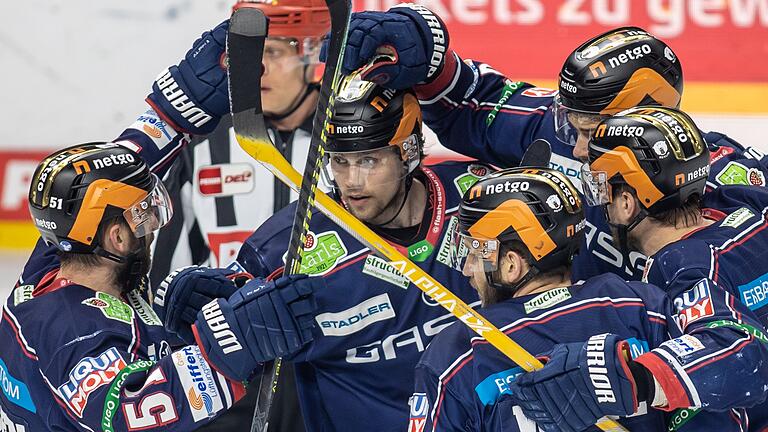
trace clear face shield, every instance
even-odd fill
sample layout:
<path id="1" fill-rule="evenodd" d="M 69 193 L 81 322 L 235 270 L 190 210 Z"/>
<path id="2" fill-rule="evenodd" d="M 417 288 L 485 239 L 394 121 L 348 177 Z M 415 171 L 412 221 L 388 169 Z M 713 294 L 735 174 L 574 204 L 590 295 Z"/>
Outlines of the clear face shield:
<path id="1" fill-rule="evenodd" d="M 305 78 L 308 82 L 319 82 L 322 76 L 323 66 L 319 59 L 320 48 L 321 46 L 319 39 L 306 37 L 300 39 L 275 36 L 266 38 L 264 48 L 263 61 L 280 65 L 282 72 L 296 68 L 304 68 Z"/>
<path id="2" fill-rule="evenodd" d="M 583 163 L 580 174 L 585 201 L 590 206 L 603 206 L 609 204 L 612 199 L 612 193 L 611 186 L 608 181 L 609 179 L 606 171 L 592 171 L 588 163 Z"/>
<path id="3" fill-rule="evenodd" d="M 470 276 L 478 272 L 494 272 L 498 267 L 498 259 L 500 243 L 497 239 L 489 239 L 474 237 L 466 233 L 461 232 L 457 223 L 455 228 L 451 233 L 450 256 L 451 267 L 461 271 L 466 276 Z"/>
<path id="4" fill-rule="evenodd" d="M 608 115 L 603 115 L 574 110 L 562 104 L 561 96 L 557 94 L 551 107 L 553 112 L 556 137 L 562 142 L 575 147 L 580 136 L 587 142 L 601 121 L 609 117 Z"/>
<path id="5" fill-rule="evenodd" d="M 398 145 L 391 145 L 377 149 L 352 152 L 326 152 L 324 159 L 323 171 L 327 184 L 334 184 L 343 189 L 364 189 L 401 181 L 419 165 L 420 160 L 418 136 L 411 134 Z"/>
<path id="6" fill-rule="evenodd" d="M 134 234 L 138 238 L 142 238 L 166 225 L 173 215 L 173 210 L 171 200 L 165 187 L 155 174 L 152 174 L 153 188 L 145 197 L 132 204 L 123 213 L 124 217 Z"/>

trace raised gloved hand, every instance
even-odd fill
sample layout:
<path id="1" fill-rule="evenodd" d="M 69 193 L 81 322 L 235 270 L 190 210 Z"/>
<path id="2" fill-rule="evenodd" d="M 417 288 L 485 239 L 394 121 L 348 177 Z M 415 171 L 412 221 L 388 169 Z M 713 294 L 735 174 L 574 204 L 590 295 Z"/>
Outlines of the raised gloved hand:
<path id="1" fill-rule="evenodd" d="M 510 385 L 511 399 L 520 406 L 527 417 L 534 421 L 545 431 L 581 431 L 594 424 L 598 419 L 607 415 L 627 416 L 636 412 L 638 406 L 637 383 L 630 370 L 630 364 L 634 364 L 629 354 L 629 344 L 613 334 L 594 335 L 585 343 L 573 343 L 556 345 L 548 355 L 549 360 L 542 369 L 521 375 Z M 637 364 L 642 378 L 641 386 L 648 385 L 649 373 Z"/>
<path id="2" fill-rule="evenodd" d="M 373 64 L 363 72 L 362 78 L 393 89 L 406 89 L 417 85 L 431 82 L 443 68 L 446 56 L 452 55 L 448 50 L 449 38 L 447 29 L 441 19 L 424 6 L 406 3 L 394 7 L 385 12 L 359 12 L 352 15 L 342 70 L 347 74 L 365 65 L 380 52 L 386 52 L 394 57 Z M 326 61 L 328 42 L 327 37 L 323 44 L 320 56 L 321 60 Z"/>
<path id="3" fill-rule="evenodd" d="M 188 266 L 176 270 L 167 276 L 156 290 L 153 302 L 153 308 L 163 323 L 166 330 L 177 335 L 187 344 L 194 344 L 195 340 L 191 328 L 203 306 L 215 299 L 222 298 L 226 299 L 236 292 L 238 287 L 243 285 L 252 278 L 249 274 L 236 272 L 228 269 L 196 266 Z"/>
<path id="4" fill-rule="evenodd" d="M 153 84 L 152 91 L 146 100 L 160 116 L 165 121 L 178 131 L 191 134 L 202 135 L 212 132 L 223 115 L 229 112 L 227 75 L 223 63 L 228 25 L 227 20 L 212 30 L 204 33 L 194 43 L 181 62 L 162 71 Z"/>
<path id="5" fill-rule="evenodd" d="M 199 314 L 193 329 L 198 344 L 214 367 L 229 378 L 244 382 L 261 363 L 295 353 L 313 339 L 312 331 L 316 306 L 313 292 L 326 286 L 324 280 L 319 277 L 308 278 L 304 275 L 291 275 L 267 282 L 256 278 L 241 288 L 227 300 L 220 299 L 205 305 Z"/>

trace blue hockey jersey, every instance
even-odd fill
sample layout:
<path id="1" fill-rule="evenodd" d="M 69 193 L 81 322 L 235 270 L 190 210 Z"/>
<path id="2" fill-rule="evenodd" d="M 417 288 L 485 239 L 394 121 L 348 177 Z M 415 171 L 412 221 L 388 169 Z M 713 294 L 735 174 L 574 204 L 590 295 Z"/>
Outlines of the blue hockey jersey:
<path id="1" fill-rule="evenodd" d="M 577 187 L 581 189 L 579 175 L 582 162 L 573 157 L 573 148 L 555 138 L 554 117 L 551 109 L 556 91 L 506 79 L 489 65 L 469 60 L 462 60 L 455 56 L 455 61 L 450 61 L 433 83 L 417 89 L 425 122 L 436 133 L 442 145 L 452 150 L 500 167 L 517 166 L 529 144 L 539 138 L 549 141 L 552 147 L 551 167 L 567 175 Z M 573 279 L 580 280 L 607 272 L 612 272 L 628 279 L 640 280 L 646 258 L 639 251 L 630 253 L 630 263 L 625 263 L 622 254 L 614 245 L 604 214 L 600 208 L 585 207 L 587 221 L 585 240 L 582 250 L 590 252 L 578 255 L 573 267 Z M 709 186 L 714 187 L 721 184 L 749 184 L 765 186 L 768 160 L 761 152 L 751 148 L 746 149 L 723 134 L 710 132 L 703 134 L 712 152 L 712 165 Z"/>
<path id="2" fill-rule="evenodd" d="M 321 213 L 311 217 L 310 232 L 303 256 L 301 272 L 326 278 L 327 290 L 315 294 L 319 307 L 313 341 L 291 359 L 295 364 L 300 402 L 308 431 L 354 431 L 358 430 L 403 431 L 408 423 L 408 398 L 412 391 L 414 366 L 430 340 L 454 320 L 453 315 L 423 293 L 386 261 L 378 257 Z M 478 164 L 446 163 L 418 170 L 417 178 L 427 186 L 429 198 L 428 216 L 423 223 L 429 226 L 425 238 L 416 238 L 409 244 L 398 245 L 399 249 L 418 265 L 469 304 L 477 303 L 478 297 L 462 274 L 450 267 L 448 229 L 458 222 L 455 215 L 461 195 L 481 176 L 489 173 L 489 168 Z M 283 267 L 295 209 L 295 203 L 272 216 L 249 238 L 241 249 L 237 262 L 254 275 L 268 275 Z"/>
<path id="3" fill-rule="evenodd" d="M 0 376 L 3 391 L 0 397 L 0 430 L 18 432 L 47 431 L 123 431 L 146 430 L 190 431 L 214 419 L 244 394 L 243 384 L 228 381 L 225 377 L 211 368 L 197 346 L 185 346 L 171 353 L 170 339 L 151 307 L 138 292 L 134 291 L 119 298 L 58 278 L 58 259 L 53 249 L 40 240 L 21 276 L 25 284 L 16 287 L 4 305 L 0 333 Z"/>
<path id="4" fill-rule="evenodd" d="M 713 315 L 695 324 L 698 331 L 694 334 L 682 334 L 677 325 L 675 304 L 659 288 L 639 282 L 626 282 L 612 273 L 587 280 L 584 284 L 560 288 L 519 297 L 478 310 L 487 318 L 531 353 L 538 355 L 546 353 L 559 343 L 581 342 L 598 333 L 613 333 L 629 340 L 633 356 L 638 360 L 656 352 L 682 359 L 688 364 L 712 354 L 711 338 L 720 337 L 707 326 L 730 318 L 740 307 L 726 304 L 726 293 L 704 281 L 705 286 L 711 291 Z M 510 393 L 509 386 L 523 370 L 480 337 L 459 325 L 452 325 L 433 340 L 417 365 L 415 391 L 410 400 L 409 432 L 470 430 L 475 431 L 502 431 L 537 432 L 538 427 L 504 396 Z M 743 431 L 747 424 L 743 409 L 733 409 L 728 412 L 701 414 L 678 430 L 699 431 Z M 676 419 L 673 415 L 649 408 L 647 403 L 641 403 L 638 414 L 619 421 L 631 431 L 665 431 L 665 424 Z M 741 368 L 742 357 L 768 359 L 760 341 L 753 339 L 743 345 L 731 347 L 712 368 Z M 714 377 L 701 375 L 689 375 L 694 385 L 698 385 Z M 743 337 L 735 332 L 725 337 L 731 342 L 742 341 Z M 747 390 L 761 386 L 742 377 Z M 730 394 L 742 393 L 738 383 L 732 383 Z M 667 374 L 656 379 L 680 379 Z M 722 394 L 724 399 L 732 395 Z"/>

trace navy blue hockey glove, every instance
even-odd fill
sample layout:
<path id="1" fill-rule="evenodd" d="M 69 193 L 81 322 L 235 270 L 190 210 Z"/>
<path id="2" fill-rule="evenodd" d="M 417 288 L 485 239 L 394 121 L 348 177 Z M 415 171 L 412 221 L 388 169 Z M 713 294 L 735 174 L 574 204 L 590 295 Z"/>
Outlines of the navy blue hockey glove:
<path id="1" fill-rule="evenodd" d="M 147 101 L 159 115 L 177 131 L 197 135 L 204 135 L 213 131 L 223 115 L 229 112 L 229 105 L 226 70 L 223 65 L 228 22 L 225 21 L 212 30 L 204 33 L 194 43 L 181 62 L 161 72 L 154 82 Z"/>
<path id="2" fill-rule="evenodd" d="M 362 78 L 393 89 L 404 89 L 429 82 L 437 76 L 442 69 L 445 56 L 452 55 L 448 50 L 449 38 L 447 29 L 441 19 L 424 6 L 406 3 L 392 8 L 385 12 L 359 12 L 352 15 L 342 70 L 347 74 L 365 65 L 383 50 L 394 57 L 381 62 L 377 62 L 363 72 Z M 327 55 L 328 38 L 323 41 L 320 57 L 324 62 Z"/>
<path id="3" fill-rule="evenodd" d="M 613 334 L 594 335 L 585 343 L 559 344 L 547 355 L 550 359 L 542 369 L 521 375 L 510 385 L 511 399 L 520 406 L 526 416 L 537 423 L 544 431 L 581 431 L 593 425 L 598 419 L 607 415 L 627 416 L 636 412 L 638 404 L 637 387 L 629 366 L 629 344 Z"/>
<path id="4" fill-rule="evenodd" d="M 241 288 L 227 300 L 221 299 L 211 302 L 203 307 L 193 328 L 198 344 L 212 364 L 223 374 L 236 381 L 247 381 L 259 364 L 295 353 L 313 339 L 312 331 L 316 306 L 313 292 L 326 286 L 325 281 L 319 277 L 308 278 L 304 275 L 293 275 L 266 282 L 261 279 L 254 279 Z"/>
<path id="5" fill-rule="evenodd" d="M 245 273 L 239 273 L 223 268 L 212 268 L 196 266 L 188 266 L 176 270 L 166 277 L 154 293 L 153 308 L 162 322 L 167 331 L 176 335 L 187 344 L 196 344 L 191 328 L 203 306 L 218 298 L 228 298 L 237 291 L 238 286 L 242 286 L 253 277 Z"/>

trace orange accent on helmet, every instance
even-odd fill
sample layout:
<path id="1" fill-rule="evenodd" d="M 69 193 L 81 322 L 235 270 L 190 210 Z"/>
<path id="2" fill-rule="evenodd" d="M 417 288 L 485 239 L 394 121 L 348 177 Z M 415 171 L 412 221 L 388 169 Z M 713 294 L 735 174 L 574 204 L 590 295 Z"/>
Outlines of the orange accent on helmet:
<path id="1" fill-rule="evenodd" d="M 92 182 L 88 187 L 79 212 L 75 221 L 68 235 L 69 238 L 87 245 L 91 245 L 93 241 L 107 206 L 112 206 L 125 209 L 147 196 L 147 191 L 121 182 L 104 179 L 100 179 Z"/>
<path id="2" fill-rule="evenodd" d="M 487 213 L 468 229 L 472 237 L 492 239 L 498 238 L 503 232 L 512 227 L 537 261 L 543 258 L 557 248 L 556 244 L 548 234 L 526 203 L 517 199 L 509 199 L 491 211 Z"/>
<path id="3" fill-rule="evenodd" d="M 681 94 L 663 77 L 657 72 L 648 68 L 642 68 L 635 71 L 622 89 L 614 98 L 600 113 L 604 115 L 612 115 L 627 109 L 633 108 L 643 103 L 646 97 L 649 97 L 661 106 L 675 108 L 679 106 L 681 98 Z"/>
<path id="4" fill-rule="evenodd" d="M 606 152 L 590 164 L 590 169 L 594 171 L 605 171 L 608 179 L 616 175 L 621 175 L 625 182 L 635 189 L 638 197 L 646 208 L 650 207 L 658 201 L 664 198 L 664 194 L 656 187 L 645 171 L 644 171 L 632 150 L 625 146 L 619 146 Z"/>
<path id="5" fill-rule="evenodd" d="M 233 7 L 233 11 L 243 7 L 251 7 L 261 9 L 269 19 L 269 36 L 278 37 L 303 38 L 320 38 L 330 31 L 330 15 L 324 1 L 320 0 L 250 0 L 237 2 Z"/>

